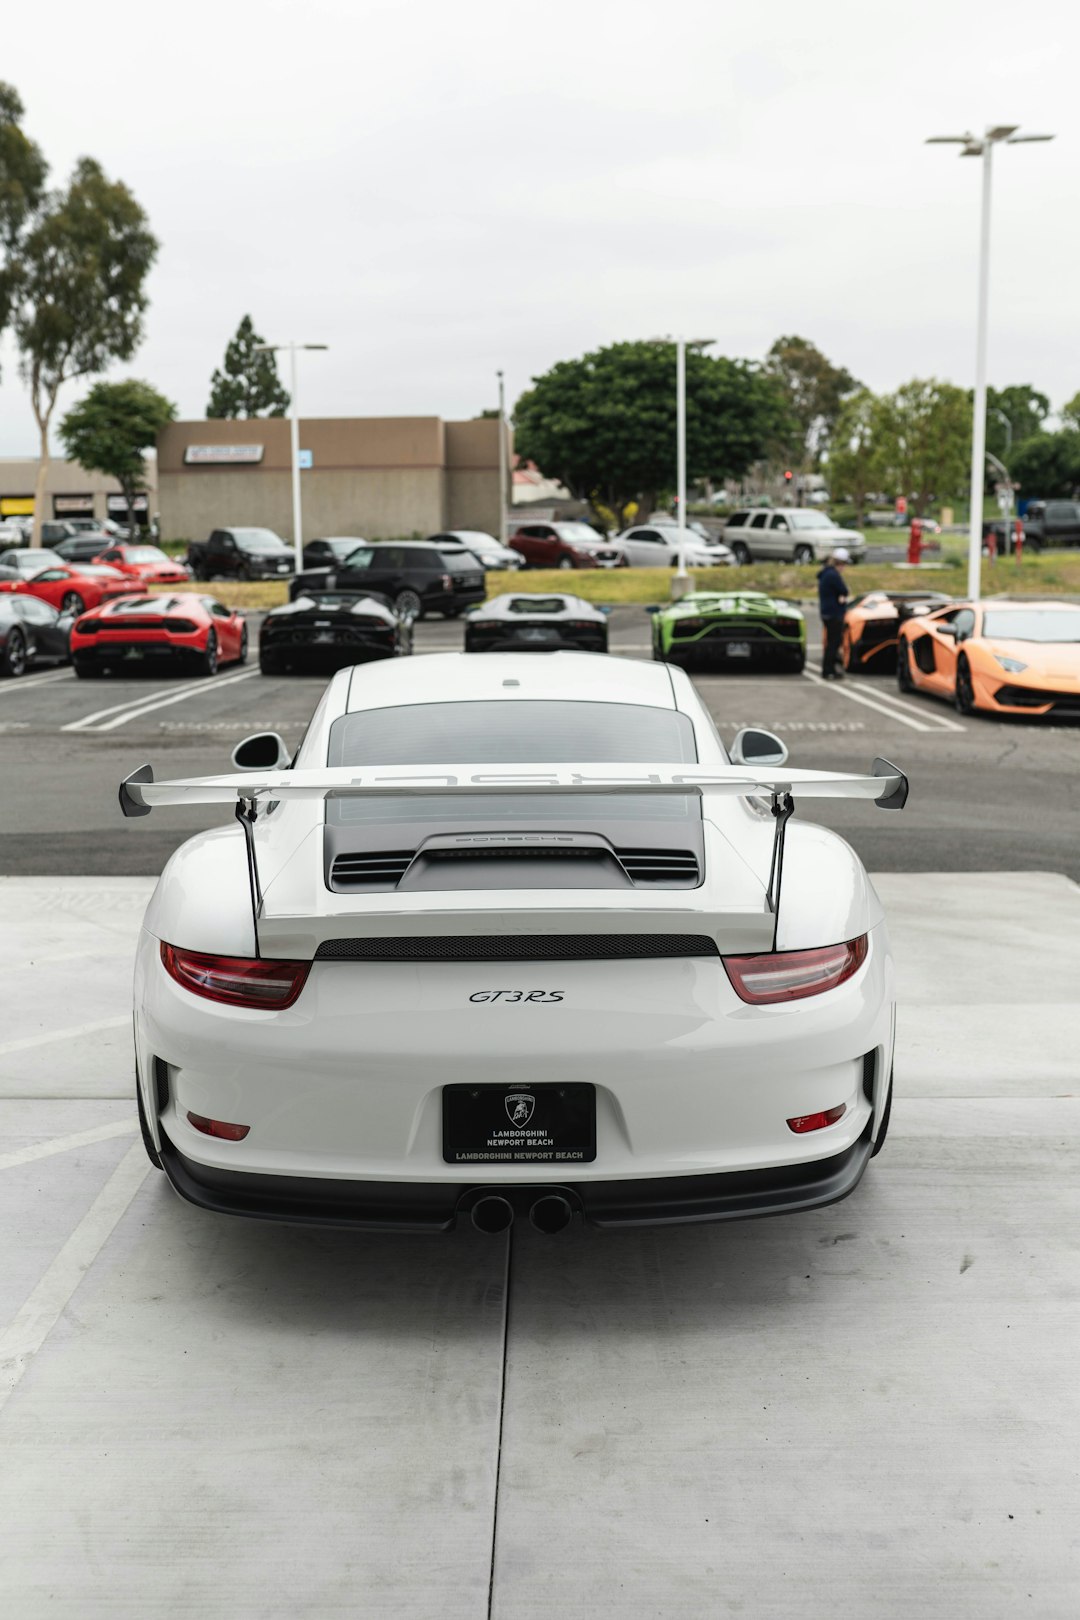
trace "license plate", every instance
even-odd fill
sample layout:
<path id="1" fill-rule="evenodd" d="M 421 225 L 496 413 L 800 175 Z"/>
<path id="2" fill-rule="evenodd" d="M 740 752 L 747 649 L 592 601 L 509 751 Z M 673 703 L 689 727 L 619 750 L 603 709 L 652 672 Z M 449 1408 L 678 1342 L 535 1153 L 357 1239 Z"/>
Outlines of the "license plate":
<path id="1" fill-rule="evenodd" d="M 596 1156 L 595 1087 L 587 1083 L 569 1083 L 562 1085 L 451 1084 L 443 1087 L 443 1161 L 456 1164 L 529 1163 L 592 1163 Z"/>
<path id="2" fill-rule="evenodd" d="M 517 638 L 531 643 L 555 641 L 559 639 L 559 631 L 553 628 L 532 626 L 517 629 Z"/>
<path id="3" fill-rule="evenodd" d="M 748 659 L 751 655 L 751 647 L 749 643 L 745 642 L 733 642 L 728 644 L 727 649 L 727 657 L 734 658 Z"/>
<path id="4" fill-rule="evenodd" d="M 316 643 L 332 643 L 335 639 L 335 632 L 331 629 L 320 629 L 315 632 L 313 639 Z"/>

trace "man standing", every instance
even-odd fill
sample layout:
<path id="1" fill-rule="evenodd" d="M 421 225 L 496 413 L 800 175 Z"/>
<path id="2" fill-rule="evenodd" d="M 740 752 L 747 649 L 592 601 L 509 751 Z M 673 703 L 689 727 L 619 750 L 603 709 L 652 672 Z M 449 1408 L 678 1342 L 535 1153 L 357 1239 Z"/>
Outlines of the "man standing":
<path id="1" fill-rule="evenodd" d="M 839 567 L 851 560 L 846 549 L 838 548 L 829 557 L 817 576 L 820 615 L 824 632 L 824 647 L 822 673 L 824 680 L 841 679 L 843 673 L 837 663 L 842 640 L 846 605 L 849 600 L 849 593 Z"/>

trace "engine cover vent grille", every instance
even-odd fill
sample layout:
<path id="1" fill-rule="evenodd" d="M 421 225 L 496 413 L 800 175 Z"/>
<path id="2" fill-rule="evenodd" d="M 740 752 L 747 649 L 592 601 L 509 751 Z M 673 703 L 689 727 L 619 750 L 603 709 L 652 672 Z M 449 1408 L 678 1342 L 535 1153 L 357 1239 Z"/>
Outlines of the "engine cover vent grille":
<path id="1" fill-rule="evenodd" d="M 341 854 L 336 857 L 331 868 L 331 886 L 335 888 L 363 885 L 378 885 L 382 888 L 390 888 L 397 885 L 414 858 L 415 851 L 382 851 Z"/>
<path id="2" fill-rule="evenodd" d="M 660 848 L 656 849 L 618 849 L 615 853 L 633 883 L 679 884 L 698 885 L 699 871 L 697 858 L 693 851 Z"/>
<path id="3" fill-rule="evenodd" d="M 719 957 L 718 947 L 712 937 L 690 934 L 609 933 L 592 934 L 488 935 L 337 939 L 324 941 L 317 949 L 315 960 L 390 962 L 497 962 L 601 960 L 656 958 Z"/>

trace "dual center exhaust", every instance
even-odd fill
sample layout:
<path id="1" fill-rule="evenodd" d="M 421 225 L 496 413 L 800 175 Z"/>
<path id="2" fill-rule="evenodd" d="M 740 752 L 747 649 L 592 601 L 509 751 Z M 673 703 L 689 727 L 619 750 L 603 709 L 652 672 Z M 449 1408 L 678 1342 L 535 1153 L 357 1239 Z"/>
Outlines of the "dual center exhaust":
<path id="1" fill-rule="evenodd" d="M 572 1221 L 574 1210 L 570 1200 L 560 1192 L 554 1191 L 539 1196 L 529 1207 L 529 1221 L 535 1230 L 548 1235 L 564 1230 Z M 511 1201 L 501 1194 L 485 1194 L 472 1205 L 471 1220 L 478 1231 L 495 1234 L 508 1230 L 515 1220 L 515 1208 Z"/>

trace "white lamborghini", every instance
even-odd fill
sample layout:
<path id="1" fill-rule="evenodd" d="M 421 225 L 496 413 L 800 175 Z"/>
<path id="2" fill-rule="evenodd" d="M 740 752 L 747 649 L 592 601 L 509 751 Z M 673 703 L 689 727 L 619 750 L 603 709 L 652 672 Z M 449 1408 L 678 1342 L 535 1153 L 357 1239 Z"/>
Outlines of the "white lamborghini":
<path id="1" fill-rule="evenodd" d="M 686 673 L 670 667 L 560 651 L 547 657 L 438 655 L 341 670 L 327 687 L 294 759 L 274 733 L 250 738 L 234 751 L 235 775 L 157 783 L 145 765 L 119 789 L 126 815 L 181 803 L 230 805 L 236 819 L 189 839 L 168 862 L 145 915 L 136 961 L 135 1028 L 139 1108 L 147 1150 L 182 1196 L 208 1209 L 296 1222 L 390 1229 L 448 1229 L 463 1217 L 492 1232 L 526 1214 L 541 1231 L 558 1231 L 577 1214 L 601 1226 L 709 1220 L 813 1208 L 849 1194 L 883 1141 L 890 1111 L 894 1036 L 894 972 L 881 904 L 855 852 L 827 828 L 790 819 L 796 798 L 850 797 L 898 810 L 908 794 L 903 772 L 879 759 L 865 777 L 789 768 L 784 744 L 764 731 L 740 732 L 729 755 Z"/>

